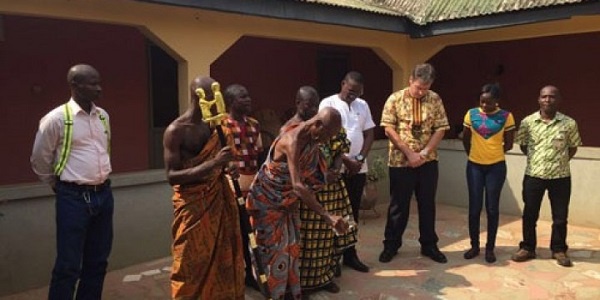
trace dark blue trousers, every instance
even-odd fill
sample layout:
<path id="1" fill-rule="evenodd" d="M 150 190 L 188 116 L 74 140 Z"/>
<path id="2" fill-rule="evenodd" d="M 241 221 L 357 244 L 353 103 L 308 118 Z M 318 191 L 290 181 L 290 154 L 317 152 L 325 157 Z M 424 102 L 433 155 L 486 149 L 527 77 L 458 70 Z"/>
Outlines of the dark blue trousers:
<path id="1" fill-rule="evenodd" d="M 57 254 L 50 285 L 49 300 L 71 300 L 75 294 L 75 299 L 101 299 L 104 280 L 113 238 L 113 220 L 114 200 L 109 183 L 100 190 L 96 191 L 73 184 L 58 182 L 56 186 L 56 216 Z"/>
<path id="2" fill-rule="evenodd" d="M 506 178 L 507 169 L 505 161 L 489 165 L 482 165 L 468 161 L 466 171 L 469 196 L 469 214 L 468 218 L 469 228 L 469 234 L 472 248 L 480 248 L 480 217 L 483 204 L 485 202 L 487 218 L 487 237 L 486 250 L 494 250 L 499 221 L 499 203 L 502 188 Z"/>

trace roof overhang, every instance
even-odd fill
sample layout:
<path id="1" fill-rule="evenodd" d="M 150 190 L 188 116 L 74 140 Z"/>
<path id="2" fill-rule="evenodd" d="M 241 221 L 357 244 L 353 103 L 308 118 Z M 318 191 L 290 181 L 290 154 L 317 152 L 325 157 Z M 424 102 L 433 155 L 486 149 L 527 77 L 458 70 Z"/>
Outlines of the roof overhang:
<path id="1" fill-rule="evenodd" d="M 264 17 L 311 22 L 406 34 L 413 38 L 423 38 L 441 35 L 535 23 L 567 19 L 575 16 L 600 14 L 600 1 L 591 1 L 575 4 L 555 6 L 468 18 L 431 23 L 426 25 L 417 25 L 405 17 L 378 14 L 360 10 L 340 7 L 295 1 L 265 0 L 226 0 L 135 0 L 144 2 L 209 10 Z"/>
<path id="2" fill-rule="evenodd" d="M 137 1 L 209 10 L 280 19 L 313 22 L 318 23 L 353 27 L 357 28 L 400 33 L 409 33 L 413 24 L 406 18 L 394 16 L 375 14 L 365 11 L 333 6 L 295 1 L 265 0 L 187 0 L 135 0 Z"/>
<path id="3" fill-rule="evenodd" d="M 576 16 L 593 15 L 600 14 L 600 2 L 596 1 L 567 5 L 563 5 L 526 10 L 468 18 L 432 23 L 418 27 L 418 29 L 410 33 L 411 37 L 416 38 L 427 37 L 472 31 L 498 28 L 512 26 L 552 21 L 569 19 Z"/>

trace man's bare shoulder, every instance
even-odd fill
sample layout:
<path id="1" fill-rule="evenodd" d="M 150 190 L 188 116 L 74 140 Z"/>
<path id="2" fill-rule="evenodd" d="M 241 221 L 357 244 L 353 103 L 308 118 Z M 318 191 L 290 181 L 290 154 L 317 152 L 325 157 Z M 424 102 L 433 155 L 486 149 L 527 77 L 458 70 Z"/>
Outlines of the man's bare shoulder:
<path id="1" fill-rule="evenodd" d="M 165 130 L 164 134 L 164 138 L 176 136 L 184 131 L 184 126 L 180 119 L 181 117 L 177 119 L 176 119 L 169 124 Z"/>
<path id="2" fill-rule="evenodd" d="M 184 116 L 180 116 L 169 124 L 165 131 L 165 133 L 169 132 L 175 134 L 182 132 L 186 132 L 190 130 L 190 129 L 194 129 L 199 130 L 208 129 L 208 125 L 202 121 L 198 122 L 194 122 L 188 117 Z"/>
<path id="3" fill-rule="evenodd" d="M 179 151 L 183 160 L 196 156 L 203 148 L 204 148 L 210 138 L 212 131 L 208 125 L 202 121 L 196 123 L 189 118 L 178 118 L 169 125 L 165 131 L 163 144 L 168 148 Z"/>
<path id="4" fill-rule="evenodd" d="M 184 142 L 190 139 L 204 138 L 210 130 L 209 126 L 205 123 L 201 121 L 199 122 L 193 122 L 189 117 L 181 116 L 180 117 L 171 122 L 171 123 L 166 129 L 164 135 L 164 140 L 176 140 Z"/>
<path id="5" fill-rule="evenodd" d="M 279 143 L 285 145 L 283 146 L 293 148 L 298 147 L 298 145 L 304 140 L 299 137 L 302 135 L 305 125 L 305 123 L 302 123 L 295 125 L 295 127 L 283 133 L 282 134 Z"/>

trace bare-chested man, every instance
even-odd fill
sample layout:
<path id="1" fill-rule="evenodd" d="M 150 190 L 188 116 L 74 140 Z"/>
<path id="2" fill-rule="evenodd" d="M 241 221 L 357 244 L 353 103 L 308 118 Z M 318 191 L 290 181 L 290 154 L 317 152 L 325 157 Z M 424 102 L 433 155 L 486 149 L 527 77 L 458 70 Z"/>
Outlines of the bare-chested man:
<path id="1" fill-rule="evenodd" d="M 313 87 L 309 86 L 301 86 L 297 92 L 295 100 L 296 107 L 296 111 L 295 115 L 291 118 L 282 126 L 282 130 L 286 128 L 291 125 L 298 124 L 302 122 L 306 121 L 316 115 L 318 111 L 319 100 L 319 96 L 317 92 Z"/>
<path id="2" fill-rule="evenodd" d="M 252 185 L 248 196 L 247 207 L 256 234 L 260 256 L 260 261 L 267 272 L 269 289 L 273 299 L 283 299 L 288 292 L 295 299 L 301 299 L 299 265 L 300 243 L 300 220 L 298 212 L 299 200 L 322 217 L 330 225 L 340 232 L 347 232 L 348 224 L 339 216 L 332 215 L 323 208 L 316 199 L 315 192 L 324 186 L 327 172 L 327 164 L 320 150 L 320 144 L 326 142 L 341 130 L 341 116 L 335 109 L 326 108 L 310 119 L 284 132 L 274 141 L 265 163 L 260 169 Z"/>
<path id="3" fill-rule="evenodd" d="M 225 178 L 224 168 L 233 158 L 230 146 L 221 148 L 217 132 L 204 122 L 198 103 L 197 89 L 202 88 L 205 92 L 208 101 L 214 97 L 211 86 L 214 81 L 211 77 L 198 77 L 190 84 L 191 94 L 190 108 L 170 124 L 164 135 L 164 158 L 168 181 L 173 187 L 174 220 L 172 230 L 174 240 L 172 250 L 174 262 L 171 277 L 172 299 L 244 299 L 243 251 L 242 253 L 238 209 L 233 194 Z"/>

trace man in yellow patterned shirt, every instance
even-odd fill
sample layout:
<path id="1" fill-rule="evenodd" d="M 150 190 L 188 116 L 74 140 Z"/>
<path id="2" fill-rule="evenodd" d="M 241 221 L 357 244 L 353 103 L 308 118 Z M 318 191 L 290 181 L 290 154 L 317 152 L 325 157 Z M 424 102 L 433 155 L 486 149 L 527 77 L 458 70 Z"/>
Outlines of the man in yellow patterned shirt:
<path id="1" fill-rule="evenodd" d="M 402 236 L 407 226 L 411 197 L 415 194 L 418 205 L 421 253 L 439 263 L 447 263 L 447 258 L 437 247 L 438 237 L 435 231 L 435 200 L 438 178 L 437 147 L 449 125 L 441 97 L 429 89 L 435 78 L 435 70 L 430 64 L 419 64 L 413 70 L 409 80 L 409 87 L 392 94 L 385 103 L 382 115 L 381 125 L 390 141 L 389 146 L 389 173 L 391 198 L 385 230 L 384 249 L 379 258 L 379 262 L 389 262 L 397 253 L 402 244 Z"/>
<path id="2" fill-rule="evenodd" d="M 566 252 L 568 248 L 566 243 L 568 211 L 571 189 L 571 179 L 569 161 L 574 156 L 581 141 L 576 121 L 557 111 L 561 96 L 559 89 L 553 86 L 546 86 L 541 89 L 538 101 L 541 110 L 528 116 L 521 122 L 515 142 L 520 145 L 521 150 L 527 157 L 527 164 L 524 177 L 522 194 L 524 203 L 522 220 L 523 240 L 520 244 L 520 250 L 512 256 L 512 261 L 521 262 L 536 258 L 536 225 L 542 200 L 546 189 L 550 200 L 553 219 L 550 247 L 552 255 L 560 266 L 571 267 L 572 263 Z"/>

